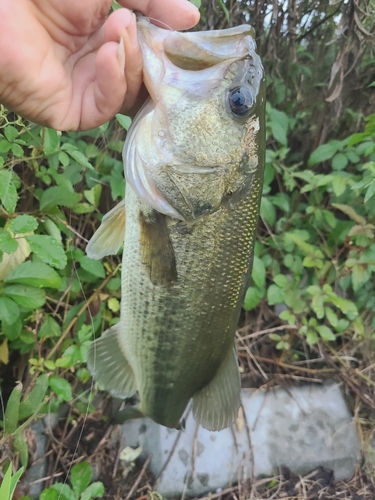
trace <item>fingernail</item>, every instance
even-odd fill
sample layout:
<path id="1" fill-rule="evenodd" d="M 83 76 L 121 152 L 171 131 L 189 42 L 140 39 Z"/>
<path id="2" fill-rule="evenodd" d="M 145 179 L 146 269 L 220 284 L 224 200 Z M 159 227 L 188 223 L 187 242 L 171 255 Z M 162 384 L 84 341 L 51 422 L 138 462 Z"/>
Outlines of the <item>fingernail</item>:
<path id="1" fill-rule="evenodd" d="M 122 37 L 121 36 L 117 50 L 117 58 L 121 72 L 125 72 L 125 55 L 124 42 Z"/>

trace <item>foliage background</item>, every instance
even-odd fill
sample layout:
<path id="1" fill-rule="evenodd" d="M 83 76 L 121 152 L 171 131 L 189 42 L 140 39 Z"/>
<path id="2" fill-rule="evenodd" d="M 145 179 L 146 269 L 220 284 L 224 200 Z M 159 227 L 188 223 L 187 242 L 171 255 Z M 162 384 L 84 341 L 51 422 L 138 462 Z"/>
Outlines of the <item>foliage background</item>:
<path id="1" fill-rule="evenodd" d="M 247 293 L 237 337 L 244 386 L 273 386 L 313 378 L 338 377 L 343 383 L 354 412 L 361 417 L 364 437 L 374 429 L 375 389 L 374 361 L 375 335 L 375 240 L 375 63 L 374 50 L 375 0 L 287 0 L 194 0 L 201 8 L 202 19 L 198 29 L 221 29 L 247 22 L 254 26 L 268 81 L 266 170 L 258 241 L 256 245 L 252 284 Z M 62 411 L 64 419 L 51 434 L 47 487 L 57 482 L 52 476 L 60 471 L 67 475 L 74 460 L 86 458 L 104 470 L 107 462 L 98 460 L 97 448 L 108 427 L 108 399 L 93 402 L 94 392 L 85 364 L 88 347 L 92 339 L 118 320 L 120 293 L 120 257 L 111 257 L 100 263 L 85 256 L 85 247 L 103 215 L 123 197 L 124 185 L 121 150 L 130 119 L 122 116 L 93 131 L 64 134 L 29 123 L 0 107 L 0 371 L 3 408 L 1 466 L 4 474 L 9 463 L 26 466 L 34 450 L 29 425 L 49 411 Z M 116 480 L 106 484 L 106 498 L 116 498 Z M 43 500 L 54 498 L 53 488 L 63 499 L 61 487 L 55 485 Z M 98 435 L 93 445 L 84 436 L 94 428 Z M 124 487 L 130 490 L 133 476 L 130 471 Z M 87 478 L 92 473 L 82 467 Z M 368 459 L 366 467 L 375 467 Z"/>

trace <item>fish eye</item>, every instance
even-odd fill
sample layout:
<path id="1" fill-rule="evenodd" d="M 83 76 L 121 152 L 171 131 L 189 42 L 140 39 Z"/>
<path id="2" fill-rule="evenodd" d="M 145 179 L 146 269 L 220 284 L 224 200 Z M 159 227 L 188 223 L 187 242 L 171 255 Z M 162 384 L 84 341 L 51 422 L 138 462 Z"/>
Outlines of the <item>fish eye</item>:
<path id="1" fill-rule="evenodd" d="M 234 115 L 241 117 L 245 115 L 250 111 L 253 106 L 254 102 L 251 92 L 248 87 L 244 86 L 239 86 L 230 90 L 228 97 L 229 105 L 231 110 Z"/>

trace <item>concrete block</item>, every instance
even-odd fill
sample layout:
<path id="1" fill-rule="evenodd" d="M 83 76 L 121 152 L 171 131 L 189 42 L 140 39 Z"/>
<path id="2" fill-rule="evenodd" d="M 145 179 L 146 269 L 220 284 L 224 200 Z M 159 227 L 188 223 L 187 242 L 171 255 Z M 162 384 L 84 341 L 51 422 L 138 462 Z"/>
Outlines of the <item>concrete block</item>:
<path id="1" fill-rule="evenodd" d="M 280 465 L 286 465 L 294 474 L 304 474 L 320 466 L 333 469 L 336 480 L 351 478 L 360 459 L 360 441 L 351 415 L 339 388 L 336 384 L 291 387 L 287 390 L 279 389 L 267 391 L 243 389 L 242 394 L 243 413 L 232 427 L 218 432 L 211 432 L 197 426 L 190 412 L 187 417 L 185 431 L 170 430 L 147 419 L 129 421 L 122 426 L 126 446 L 142 447 L 141 459 L 145 460 L 151 453 L 150 469 L 157 479 L 156 488 L 163 496 L 181 495 L 184 491 L 187 495 L 196 495 L 226 487 L 248 478 L 271 476 L 278 472 Z"/>

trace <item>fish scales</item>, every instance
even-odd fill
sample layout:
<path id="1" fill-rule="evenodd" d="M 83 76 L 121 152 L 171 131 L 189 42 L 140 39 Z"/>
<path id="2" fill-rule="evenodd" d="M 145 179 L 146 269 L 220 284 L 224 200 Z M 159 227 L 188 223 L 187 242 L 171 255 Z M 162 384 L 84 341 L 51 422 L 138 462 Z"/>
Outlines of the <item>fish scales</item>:
<path id="1" fill-rule="evenodd" d="M 208 429 L 219 430 L 235 420 L 239 404 L 240 379 L 234 348 L 234 335 L 245 293 L 250 279 L 261 192 L 264 157 L 264 91 L 262 67 L 255 53 L 250 27 L 245 26 L 223 31 L 186 34 L 171 34 L 142 20 L 139 25 L 146 71 L 145 80 L 151 97 L 134 121 L 125 143 L 124 154 L 127 183 L 125 201 L 107 215 L 88 246 L 88 255 L 97 259 L 116 250 L 123 241 L 121 320 L 90 347 L 88 367 L 102 387 L 118 397 L 128 397 L 138 391 L 140 402 L 135 413 L 147 416 L 168 427 L 177 427 L 191 398 L 195 419 Z M 188 61 L 183 51 L 185 41 L 192 50 Z M 115 360 L 116 372 L 112 374 L 107 366 Z M 227 48 L 232 43 L 234 53 Z"/>
<path id="2" fill-rule="evenodd" d="M 147 272 L 143 271 L 139 256 L 140 235 L 138 226 L 130 221 L 126 225 L 128 229 L 125 235 L 123 286 L 123 305 L 121 313 L 127 320 L 128 328 L 137 332 L 136 340 L 124 338 L 124 349 L 138 381 L 143 411 L 157 422 L 167 422 L 175 425 L 181 416 L 180 408 L 184 409 L 195 392 L 207 384 L 218 367 L 225 352 L 233 345 L 233 332 L 236 328 L 246 283 L 248 283 L 251 264 L 251 249 L 257 224 L 258 214 L 250 196 L 259 194 L 261 184 L 259 178 L 251 193 L 244 197 L 235 213 L 227 206 L 195 224 L 189 234 L 180 234 L 178 228 L 184 222 L 169 220 L 169 227 L 172 244 L 175 250 L 178 279 L 171 287 L 159 289 L 151 285 Z M 136 221 L 139 204 L 129 189 L 125 196 L 129 202 L 128 217 Z M 202 262 L 202 254 L 213 257 Z M 152 387 L 148 384 L 150 377 L 156 380 Z M 173 385 L 176 379 L 183 381 L 177 386 Z M 146 314 L 144 303 L 149 303 Z M 207 348 L 211 353 L 207 359 Z M 218 331 L 223 333 L 218 337 Z"/>

